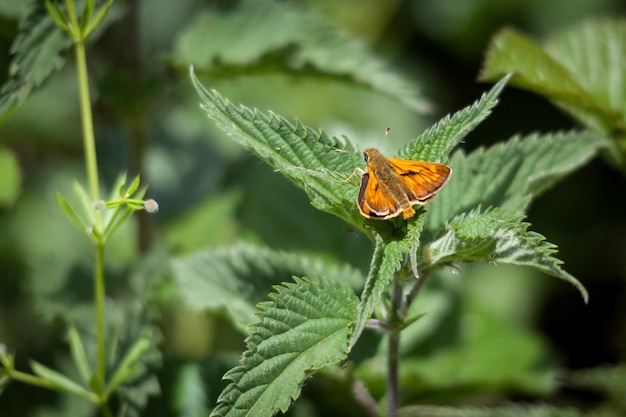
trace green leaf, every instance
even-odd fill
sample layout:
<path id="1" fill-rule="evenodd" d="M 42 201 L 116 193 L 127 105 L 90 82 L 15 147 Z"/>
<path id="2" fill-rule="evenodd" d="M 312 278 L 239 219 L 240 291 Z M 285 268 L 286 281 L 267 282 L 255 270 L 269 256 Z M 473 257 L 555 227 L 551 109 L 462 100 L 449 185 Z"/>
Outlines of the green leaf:
<path id="1" fill-rule="evenodd" d="M 455 152 L 449 164 L 454 170 L 451 180 L 446 185 L 428 205 L 428 215 L 427 226 L 432 232 L 446 221 L 461 213 L 469 211 L 479 206 L 497 206 L 519 211 L 526 210 L 532 199 L 551 187 L 559 180 L 588 162 L 606 143 L 600 136 L 592 132 L 572 132 L 561 134 L 540 136 L 532 135 L 523 139 L 516 137 L 506 142 L 499 143 L 487 149 L 479 148 L 467 156 L 461 151 Z"/>
<path id="2" fill-rule="evenodd" d="M 0 88 L 0 116 L 4 115 L 10 109 L 23 104 L 31 92 L 40 85 L 53 73 L 62 67 L 65 62 L 65 52 L 71 46 L 71 41 L 55 23 L 46 10 L 43 2 L 32 2 L 30 10 L 21 21 L 19 26 L 20 31 L 11 48 L 13 59 L 9 68 L 9 78 Z"/>
<path id="3" fill-rule="evenodd" d="M 197 309 L 225 310 L 237 327 L 243 331 L 253 319 L 254 305 L 265 299 L 273 284 L 289 280 L 292 276 L 307 274 L 311 276 L 322 275 L 329 279 L 337 281 L 356 289 L 364 282 L 360 272 L 345 264 L 337 264 L 317 256 L 282 252 L 246 244 L 240 244 L 232 247 L 202 251 L 192 255 L 175 259 L 171 262 L 173 276 L 186 303 Z"/>
<path id="4" fill-rule="evenodd" d="M 342 140 L 329 136 L 323 131 L 316 131 L 297 122 L 295 126 L 280 116 L 272 113 L 266 115 L 256 110 L 251 110 L 243 106 L 236 106 L 213 90 L 209 92 L 200 84 L 191 68 L 191 79 L 201 99 L 201 106 L 216 123 L 222 129 L 233 139 L 249 150 L 297 185 L 305 190 L 316 208 L 332 213 L 355 224 L 362 224 L 362 218 L 356 210 L 355 203 L 357 191 L 356 178 L 350 182 L 345 181 L 358 165 L 364 165 L 361 156 L 356 154 L 356 146 L 346 139 Z M 335 147 L 348 152 L 336 152 Z"/>
<path id="5" fill-rule="evenodd" d="M 296 278 L 294 283 L 287 283 L 275 287 L 276 293 L 271 294 L 272 301 L 259 304 L 258 321 L 250 326 L 250 335 L 247 339 L 248 350 L 243 354 L 242 364 L 228 372 L 223 378 L 232 381 L 221 394 L 211 416 L 253 416 L 257 417 L 272 416 L 279 411 L 286 411 L 299 394 L 301 387 L 308 377 L 324 367 L 338 363 L 346 358 L 348 342 L 356 314 L 357 300 L 352 290 L 333 281 L 320 278 L 312 280 Z"/>
<path id="6" fill-rule="evenodd" d="M 446 162 L 449 154 L 463 139 L 470 132 L 491 113 L 498 101 L 498 96 L 504 88 L 509 78 L 508 74 L 498 82 L 489 92 L 484 94 L 476 102 L 451 116 L 449 115 L 427 130 L 416 139 L 408 143 L 398 154 L 400 158 L 433 162 Z"/>
<path id="7" fill-rule="evenodd" d="M 291 4 L 268 0 L 245 0 L 224 12 L 218 12 L 199 16 L 180 37 L 176 43 L 173 59 L 182 66 L 191 63 L 200 71 L 207 72 L 213 78 L 228 76 L 232 78 L 233 74 L 247 75 L 280 73 L 315 78 L 323 77 L 349 83 L 356 87 L 372 90 L 399 101 L 411 109 L 422 112 L 429 107 L 414 82 L 393 72 L 367 50 L 364 44 L 348 37 L 341 31 L 325 22 L 317 15 Z M 279 31 L 276 27 L 276 22 L 281 22 Z"/>
<path id="8" fill-rule="evenodd" d="M 393 280 L 396 273 L 400 270 L 404 256 L 407 253 L 406 240 L 397 240 L 385 241 L 381 235 L 375 234 L 375 247 L 370 266 L 370 270 L 362 293 L 360 299 L 357 312 L 358 313 L 354 331 L 351 338 L 350 347 L 353 347 L 360 336 L 367 322 L 370 318 L 376 305 L 380 302 L 383 292 Z M 424 212 L 420 211 L 416 216 L 420 216 L 415 221 L 419 222 L 423 221 Z"/>
<path id="9" fill-rule="evenodd" d="M 90 383 L 93 373 L 89 364 L 84 347 L 78 332 L 74 326 L 69 326 L 67 335 L 73 360 L 84 383 L 88 385 Z"/>
<path id="10" fill-rule="evenodd" d="M 140 183 L 140 177 L 138 174 L 133 180 L 131 184 L 128 187 L 125 193 L 126 196 L 131 197 L 132 197 L 139 187 Z"/>
<path id="11" fill-rule="evenodd" d="M 84 33 L 85 37 L 89 36 L 95 29 L 99 27 L 101 23 L 107 15 L 112 4 L 113 4 L 113 0 L 107 0 L 106 3 L 101 6 L 98 11 L 95 18 L 90 19 L 90 23 L 87 27 Z"/>
<path id="12" fill-rule="evenodd" d="M 19 194 L 21 183 L 21 173 L 19 164 L 13 152 L 8 148 L 4 147 L 0 147 L 0 206 L 10 206 L 15 202 Z"/>
<path id="13" fill-rule="evenodd" d="M 57 1 L 52 2 L 51 0 L 46 0 L 45 5 L 49 15 L 50 15 L 53 20 L 59 27 L 65 31 L 69 30 L 65 17 Z"/>
<path id="14" fill-rule="evenodd" d="M 49 383 L 54 387 L 59 390 L 74 394 L 90 401 L 95 402 L 95 395 L 64 375 L 41 364 L 35 361 L 30 361 L 31 367 L 34 373 Z"/>
<path id="15" fill-rule="evenodd" d="M 529 224 L 521 222 L 523 215 L 512 211 L 494 208 L 485 211 L 475 210 L 458 216 L 445 226 L 443 235 L 436 240 L 428 244 L 424 249 L 424 265 L 428 267 L 457 262 L 470 262 L 480 260 L 495 264 L 500 263 L 531 267 L 553 276 L 566 280 L 576 287 L 580 292 L 586 303 L 589 295 L 583 285 L 573 276 L 561 269 L 562 262 L 553 256 L 556 252 L 556 246 L 546 241 L 542 235 L 527 230 Z"/>
<path id="16" fill-rule="evenodd" d="M 510 29 L 505 30 L 496 35 L 491 43 L 481 76 L 482 80 L 494 80 L 503 73 L 514 72 L 513 84 L 545 96 L 583 125 L 603 134 L 610 134 L 613 138 L 609 155 L 623 170 L 626 159 L 626 77 L 623 71 L 623 63 L 626 58 L 626 22 L 622 19 L 598 18 L 587 20 L 573 27 L 556 33 L 541 45 Z"/>
<path id="17" fill-rule="evenodd" d="M 69 203 L 61 194 L 57 192 L 56 194 L 57 202 L 58 204 L 69 219 L 82 231 L 88 230 L 90 226 L 86 223 L 78 216 Z"/>
<path id="18" fill-rule="evenodd" d="M 81 26 L 81 32 L 85 35 L 90 24 L 93 14 L 95 0 L 86 0 L 83 9 L 80 22 Z"/>
<path id="19" fill-rule="evenodd" d="M 108 383 L 105 390 L 105 396 L 108 397 L 123 384 L 140 373 L 143 367 L 141 362 L 142 356 L 149 350 L 151 343 L 152 334 L 146 334 L 135 341 L 118 366 Z"/>

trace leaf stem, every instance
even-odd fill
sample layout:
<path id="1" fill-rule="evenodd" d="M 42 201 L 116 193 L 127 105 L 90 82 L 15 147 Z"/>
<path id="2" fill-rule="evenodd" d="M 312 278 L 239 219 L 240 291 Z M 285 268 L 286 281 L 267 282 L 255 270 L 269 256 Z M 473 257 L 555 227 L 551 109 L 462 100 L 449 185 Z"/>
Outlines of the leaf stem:
<path id="1" fill-rule="evenodd" d="M 404 279 L 397 277 L 393 282 L 389 323 L 390 330 L 388 334 L 388 348 L 387 367 L 388 371 L 387 380 L 387 417 L 396 417 L 399 409 L 399 368 L 400 334 L 397 324 L 403 318 L 399 315 L 402 310 L 403 299 L 402 299 Z"/>

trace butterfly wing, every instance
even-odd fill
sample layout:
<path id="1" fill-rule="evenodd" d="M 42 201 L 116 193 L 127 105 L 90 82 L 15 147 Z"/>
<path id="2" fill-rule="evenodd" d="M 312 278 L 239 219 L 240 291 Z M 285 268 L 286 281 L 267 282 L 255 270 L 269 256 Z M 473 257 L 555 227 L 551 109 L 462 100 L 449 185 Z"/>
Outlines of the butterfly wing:
<path id="1" fill-rule="evenodd" d="M 423 204 L 432 198 L 446 183 L 450 177 L 452 169 L 445 165 L 434 163 L 407 160 L 395 158 L 390 158 L 391 165 L 394 171 L 401 177 L 407 197 L 412 204 Z"/>
<path id="2" fill-rule="evenodd" d="M 380 187 L 380 183 L 374 174 L 370 172 L 365 172 L 361 178 L 361 183 L 357 200 L 357 205 L 362 215 L 368 218 L 382 219 L 386 219 L 397 216 L 401 211 L 400 207 L 396 206 L 393 199 L 386 195 Z"/>

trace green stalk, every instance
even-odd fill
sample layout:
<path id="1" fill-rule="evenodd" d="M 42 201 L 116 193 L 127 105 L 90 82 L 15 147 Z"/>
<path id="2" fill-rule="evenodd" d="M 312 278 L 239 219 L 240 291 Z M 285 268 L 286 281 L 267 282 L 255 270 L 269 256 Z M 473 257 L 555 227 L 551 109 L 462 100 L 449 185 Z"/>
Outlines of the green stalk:
<path id="1" fill-rule="evenodd" d="M 400 333 L 398 324 L 404 319 L 399 315 L 403 308 L 403 290 L 404 278 L 395 277 L 393 284 L 391 299 L 391 305 L 389 321 L 387 364 L 387 417 L 396 417 L 397 415 L 400 403 L 399 398 L 399 367 L 400 345 Z"/>
<path id="2" fill-rule="evenodd" d="M 93 126 L 86 59 L 85 48 L 83 40 L 78 40 L 75 45 L 78 85 L 85 157 L 87 177 L 92 200 L 96 201 L 100 199 L 94 131 Z M 104 385 L 106 381 L 105 326 L 105 291 L 104 268 L 104 248 L 102 242 L 97 242 L 96 252 L 94 292 L 96 314 L 97 368 L 97 374 Z M 99 211 L 95 211 L 95 229 L 101 230 L 101 215 Z"/>
<path id="3" fill-rule="evenodd" d="M 76 43 L 76 59 L 81 118 L 82 122 L 83 144 L 85 152 L 86 170 L 92 200 L 95 201 L 100 199 L 96 152 L 95 147 L 95 141 L 92 117 L 87 68 L 84 43 L 81 41 Z M 96 227 L 100 228 L 100 214 L 96 210 Z"/>
<path id="4" fill-rule="evenodd" d="M 96 249 L 94 296 L 96 303 L 96 319 L 97 365 L 97 374 L 104 385 L 106 382 L 106 364 L 105 341 L 105 289 L 104 266 L 104 245 L 98 242 Z"/>

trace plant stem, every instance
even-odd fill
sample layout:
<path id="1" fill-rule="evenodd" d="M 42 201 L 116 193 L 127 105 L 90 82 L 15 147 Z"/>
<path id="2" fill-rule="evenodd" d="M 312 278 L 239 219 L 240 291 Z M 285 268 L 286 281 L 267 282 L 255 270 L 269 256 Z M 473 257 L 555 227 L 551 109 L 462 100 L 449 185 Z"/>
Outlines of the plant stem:
<path id="1" fill-rule="evenodd" d="M 83 139 L 83 143 L 85 154 L 86 170 L 92 201 L 100 200 L 98 175 L 94 133 L 93 126 L 93 118 L 91 110 L 91 104 L 84 43 L 80 41 L 75 44 L 78 85 L 82 126 Z M 100 213 L 96 210 L 96 227 L 100 228 Z"/>
<path id="2" fill-rule="evenodd" d="M 97 343 L 97 374 L 103 384 L 106 383 L 106 364 L 105 341 L 105 290 L 104 267 L 104 245 L 98 242 L 96 249 L 94 296 L 96 303 L 96 321 Z"/>
<path id="3" fill-rule="evenodd" d="M 77 73 L 79 96 L 86 167 L 86 172 L 92 200 L 95 201 L 100 199 L 96 152 L 92 113 L 84 41 L 79 39 L 75 44 Z M 97 374 L 103 384 L 106 382 L 105 325 L 105 290 L 104 267 L 104 245 L 100 241 L 96 246 L 96 258 L 94 276 L 94 289 L 97 341 Z M 101 218 L 100 211 L 95 211 L 95 228 L 101 230 Z"/>
<path id="4" fill-rule="evenodd" d="M 397 325 L 401 318 L 399 315 L 402 310 L 402 305 L 403 301 L 402 297 L 404 280 L 400 278 L 396 277 L 393 283 L 391 303 L 390 320 L 390 330 L 388 336 L 388 348 L 387 367 L 388 371 L 387 384 L 387 417 L 396 417 L 399 409 L 399 361 L 400 333 Z"/>

